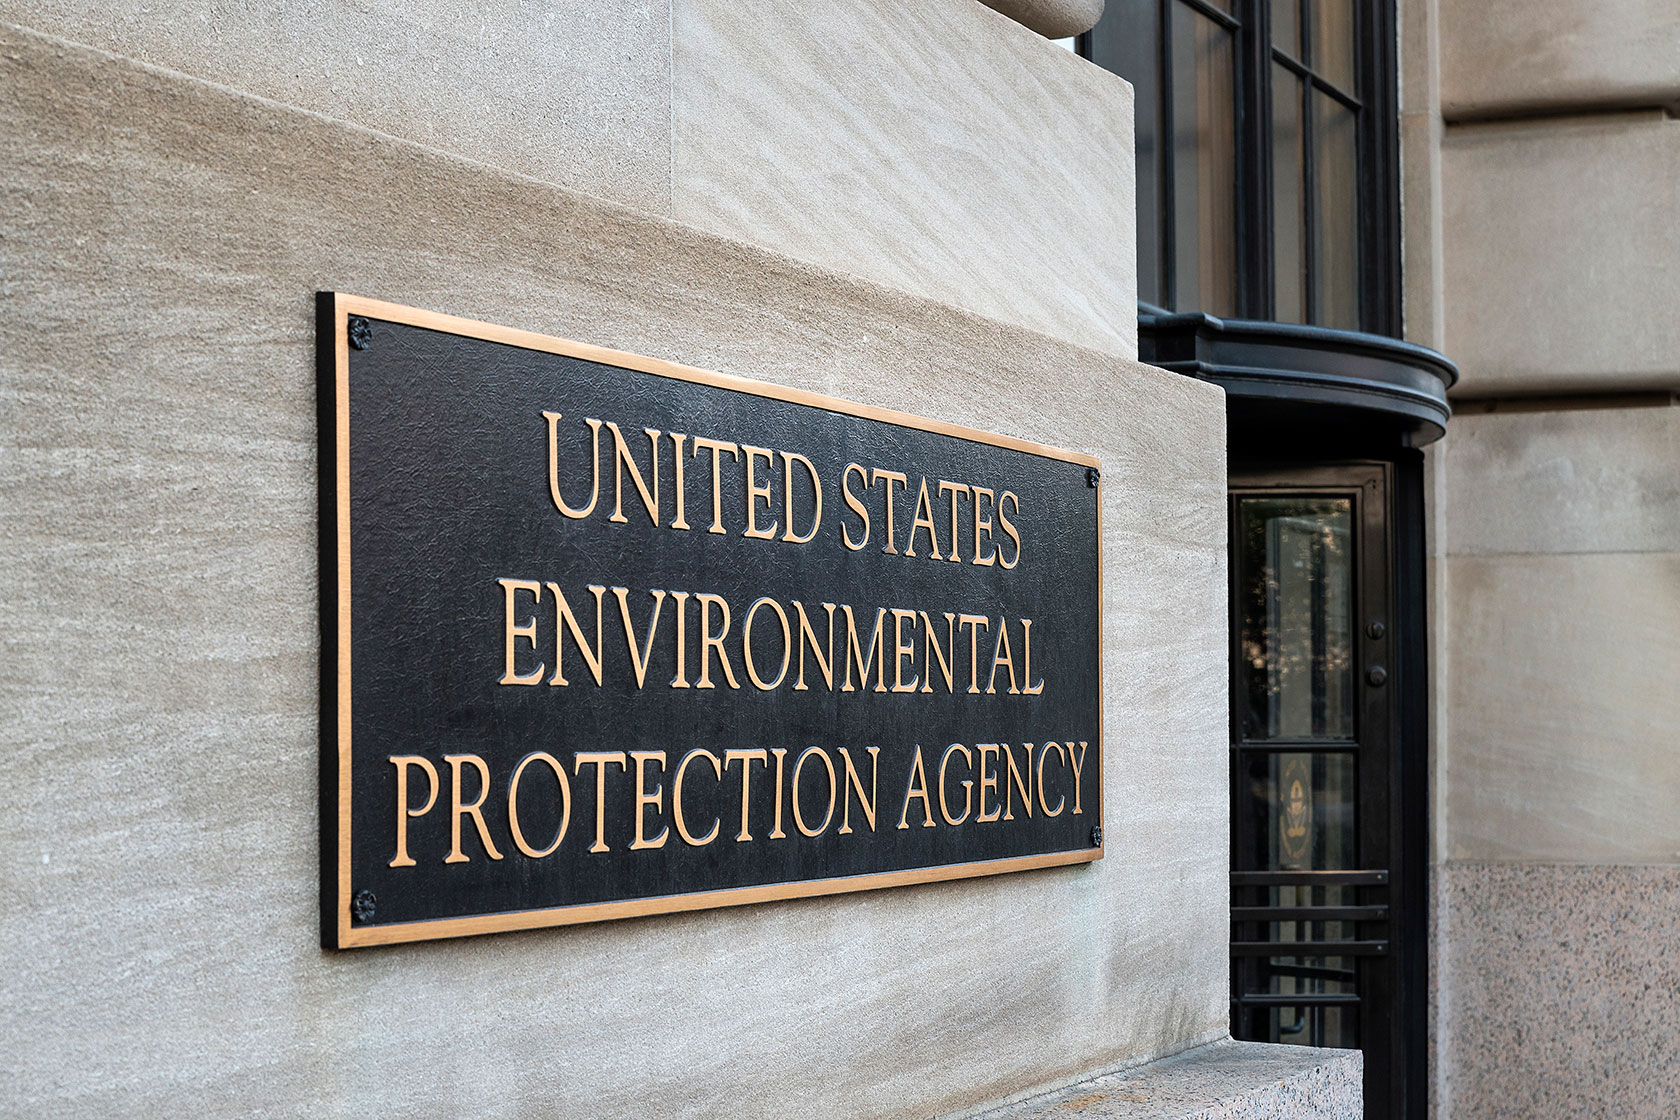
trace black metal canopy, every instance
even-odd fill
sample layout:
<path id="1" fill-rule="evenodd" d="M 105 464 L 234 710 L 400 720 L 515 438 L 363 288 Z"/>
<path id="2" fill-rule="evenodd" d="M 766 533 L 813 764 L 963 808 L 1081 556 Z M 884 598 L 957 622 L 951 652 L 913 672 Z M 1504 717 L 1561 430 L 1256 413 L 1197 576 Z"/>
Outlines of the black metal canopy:
<path id="1" fill-rule="evenodd" d="M 1446 394 L 1459 377 L 1457 367 L 1441 354 L 1421 346 L 1373 334 L 1286 323 L 1218 318 L 1202 313 L 1171 313 L 1140 303 L 1139 332 L 1140 360 L 1225 387 L 1233 426 L 1252 427 L 1287 420 L 1315 424 L 1347 422 L 1390 429 L 1408 446 L 1419 447 L 1440 439 L 1452 412 Z"/>

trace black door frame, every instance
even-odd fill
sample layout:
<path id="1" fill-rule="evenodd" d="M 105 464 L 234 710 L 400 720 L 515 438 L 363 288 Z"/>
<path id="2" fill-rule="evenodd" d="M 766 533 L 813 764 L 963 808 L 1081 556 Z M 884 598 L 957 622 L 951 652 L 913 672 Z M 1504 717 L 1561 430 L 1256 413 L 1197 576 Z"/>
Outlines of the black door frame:
<path id="1" fill-rule="evenodd" d="M 1356 764 L 1359 864 L 1348 874 L 1307 874 L 1305 881 L 1356 888 L 1358 934 L 1333 955 L 1356 956 L 1360 1039 L 1366 1062 L 1366 1115 L 1374 1120 L 1422 1117 L 1427 1113 L 1428 917 L 1427 891 L 1428 811 L 1426 600 L 1422 457 L 1418 451 L 1397 448 L 1384 457 L 1299 458 L 1249 454 L 1233 460 L 1229 471 L 1231 547 L 1231 718 L 1233 905 L 1240 908 L 1233 916 L 1232 1031 L 1236 1037 L 1257 1037 L 1250 1020 L 1268 1001 L 1243 1000 L 1257 985 L 1260 962 L 1266 955 L 1270 923 L 1258 920 L 1270 898 L 1270 888 L 1302 874 L 1257 873 L 1251 831 L 1241 824 L 1247 758 L 1259 748 L 1241 746 L 1242 683 L 1236 670 L 1239 638 L 1236 495 L 1261 493 L 1358 496 L 1354 563 L 1360 584 L 1355 628 Z M 1373 684 L 1370 674 L 1380 668 L 1382 684 Z"/>

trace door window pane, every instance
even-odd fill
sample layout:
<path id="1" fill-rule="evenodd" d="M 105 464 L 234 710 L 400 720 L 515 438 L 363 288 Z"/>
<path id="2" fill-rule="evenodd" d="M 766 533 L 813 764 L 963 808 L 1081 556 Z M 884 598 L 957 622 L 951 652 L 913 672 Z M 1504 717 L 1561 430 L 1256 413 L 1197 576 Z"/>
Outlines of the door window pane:
<path id="1" fill-rule="evenodd" d="M 1352 502 L 1350 498 L 1246 497 L 1238 498 L 1239 622 L 1239 668 L 1245 687 L 1241 730 L 1245 739 L 1351 739 L 1353 735 Z"/>
<path id="2" fill-rule="evenodd" d="M 1254 868 L 1265 870 L 1346 870 L 1358 868 L 1355 838 L 1355 761 L 1351 752 L 1269 752 L 1251 755 L 1247 761 L 1249 811 L 1245 818 L 1257 834 L 1251 838 Z M 1273 905 L 1309 905 L 1308 891 L 1331 888 L 1279 887 Z M 1289 923 L 1288 940 L 1304 940 L 1293 927 L 1308 923 Z"/>
<path id="3" fill-rule="evenodd" d="M 1305 323 L 1305 242 L 1303 174 L 1302 82 L 1285 67 L 1273 64 L 1273 236 L 1275 304 L 1274 318 L 1281 322 Z"/>
<path id="4" fill-rule="evenodd" d="M 1315 91 L 1313 121 L 1316 169 L 1318 242 L 1316 258 L 1316 286 L 1318 294 L 1318 324 L 1352 331 L 1359 328 L 1359 286 L 1358 203 L 1356 114 L 1330 96 Z"/>
<path id="5" fill-rule="evenodd" d="M 1234 314 L 1236 273 L 1234 53 L 1231 33 L 1182 4 L 1172 7 L 1172 70 L 1175 273 L 1174 311 L 1200 310 L 1220 316 Z"/>

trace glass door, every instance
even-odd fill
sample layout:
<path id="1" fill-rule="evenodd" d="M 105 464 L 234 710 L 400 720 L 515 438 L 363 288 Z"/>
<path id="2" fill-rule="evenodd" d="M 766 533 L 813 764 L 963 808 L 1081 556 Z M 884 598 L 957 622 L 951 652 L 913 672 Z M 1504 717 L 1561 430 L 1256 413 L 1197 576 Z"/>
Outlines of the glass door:
<path id="1" fill-rule="evenodd" d="M 1232 471 L 1230 496 L 1232 659 L 1232 1032 L 1239 1039 L 1365 1050 L 1367 1117 L 1404 1116 L 1393 1104 L 1404 1093 L 1396 1082 L 1395 981 L 1391 940 L 1393 857 L 1391 799 L 1395 741 L 1389 670 L 1393 599 L 1390 542 L 1390 464 L 1374 463 L 1275 471 Z"/>

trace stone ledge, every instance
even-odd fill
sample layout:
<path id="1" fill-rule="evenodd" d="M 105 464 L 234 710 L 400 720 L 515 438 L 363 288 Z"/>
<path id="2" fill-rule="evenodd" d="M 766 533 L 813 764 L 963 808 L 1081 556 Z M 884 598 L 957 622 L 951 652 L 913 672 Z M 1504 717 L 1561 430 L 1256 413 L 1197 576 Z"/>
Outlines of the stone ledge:
<path id="1" fill-rule="evenodd" d="M 1363 1054 L 1356 1050 L 1337 1050 L 1246 1042 L 1224 1039 L 1149 1064 L 1093 1076 L 1048 1093 L 977 1115 L 972 1120 L 1109 1120 L 1216 1120 L 1240 1117 L 1247 1120 L 1356 1120 L 1362 1116 Z"/>

